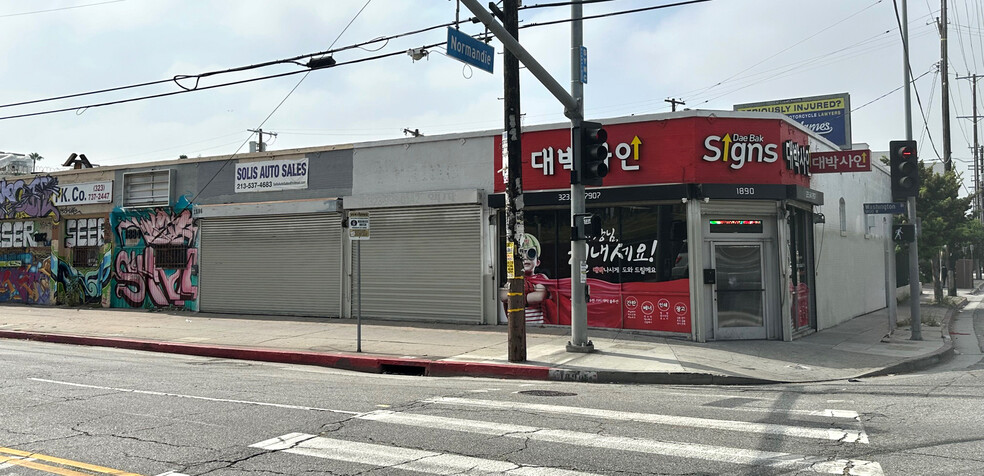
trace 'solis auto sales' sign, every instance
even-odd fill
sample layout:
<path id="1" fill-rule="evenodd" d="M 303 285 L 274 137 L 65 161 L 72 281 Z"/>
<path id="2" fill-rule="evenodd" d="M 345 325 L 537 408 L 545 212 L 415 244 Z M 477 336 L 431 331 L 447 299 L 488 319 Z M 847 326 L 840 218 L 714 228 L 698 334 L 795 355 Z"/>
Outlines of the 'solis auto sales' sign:
<path id="1" fill-rule="evenodd" d="M 309 170 L 307 157 L 300 159 L 237 163 L 235 175 L 235 192 L 251 192 L 274 191 L 296 189 L 306 189 L 308 185 L 308 178 Z"/>

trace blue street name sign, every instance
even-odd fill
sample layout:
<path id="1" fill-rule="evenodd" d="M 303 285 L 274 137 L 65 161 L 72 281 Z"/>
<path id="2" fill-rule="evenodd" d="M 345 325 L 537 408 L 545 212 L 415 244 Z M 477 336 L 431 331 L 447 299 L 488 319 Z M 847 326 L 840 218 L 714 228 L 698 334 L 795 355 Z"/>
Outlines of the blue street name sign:
<path id="1" fill-rule="evenodd" d="M 454 28 L 449 26 L 447 40 L 447 55 L 464 63 L 486 71 L 492 73 L 495 54 L 494 48 L 465 34 Z"/>
<path id="2" fill-rule="evenodd" d="M 580 46 L 580 80 L 582 84 L 587 84 L 587 48 L 584 46 Z"/>
<path id="3" fill-rule="evenodd" d="M 863 206 L 865 214 L 905 214 L 907 208 L 905 202 L 890 202 L 888 203 L 864 203 Z"/>

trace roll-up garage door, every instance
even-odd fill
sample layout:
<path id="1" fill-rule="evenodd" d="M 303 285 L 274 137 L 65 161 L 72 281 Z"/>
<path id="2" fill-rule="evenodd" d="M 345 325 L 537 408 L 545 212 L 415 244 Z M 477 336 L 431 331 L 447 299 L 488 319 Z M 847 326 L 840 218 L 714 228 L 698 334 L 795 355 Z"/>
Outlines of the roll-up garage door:
<path id="1" fill-rule="evenodd" d="M 203 312 L 315 316 L 339 316 L 341 307 L 341 215 L 332 213 L 324 214 L 221 218 L 202 218 L 200 227 L 201 233 L 200 305 Z"/>
<path id="2" fill-rule="evenodd" d="M 361 242 L 362 294 L 363 317 L 477 323 L 482 320 L 482 260 L 481 209 L 477 205 L 381 209 L 371 209 L 371 238 Z"/>

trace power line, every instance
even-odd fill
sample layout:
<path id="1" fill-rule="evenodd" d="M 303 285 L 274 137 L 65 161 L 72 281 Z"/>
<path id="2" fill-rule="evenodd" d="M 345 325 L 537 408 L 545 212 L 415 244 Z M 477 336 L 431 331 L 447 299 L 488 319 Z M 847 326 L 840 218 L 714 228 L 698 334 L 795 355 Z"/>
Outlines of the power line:
<path id="1" fill-rule="evenodd" d="M 304 66 L 297 60 L 319 56 L 331 55 L 337 52 L 386 41 L 396 38 L 417 34 L 438 28 L 452 26 L 454 22 L 439 25 L 371 40 L 335 49 L 329 48 L 321 52 L 307 54 L 276 60 L 193 75 L 177 75 L 170 79 L 142 83 L 62 96 L 1 105 L 0 108 L 31 104 L 129 89 L 170 82 L 175 82 L 182 90 L 85 105 L 55 109 L 30 113 L 0 116 L 0 120 L 15 119 L 115 105 L 144 100 L 172 96 L 189 92 L 205 90 L 289 76 L 302 73 L 309 73 L 312 69 L 295 71 L 269 75 L 207 86 L 200 86 L 198 82 L 203 78 L 227 73 L 238 72 L 280 64 L 292 63 Z M 583 17 L 584 20 L 613 16 L 711 1 L 712 0 L 690 0 L 681 2 Z M 335 63 L 332 67 L 358 63 L 404 54 L 403 50 L 359 59 Z M 524 25 L 521 29 L 571 22 L 569 19 Z M 195 79 L 195 87 L 186 87 L 178 81 Z M 447 42 L 440 42 L 421 47 L 426 49 L 443 45 Z M 480 40 L 486 35 L 478 35 Z M 468 19 L 473 22 L 478 20 Z"/>
<path id="2" fill-rule="evenodd" d="M 582 20 L 585 20 L 618 16 L 628 14 L 667 8 L 707 2 L 712 0 L 689 0 L 668 4 L 634 9 L 587 16 L 583 16 Z M 563 19 L 559 20 L 527 24 L 520 27 L 522 29 L 533 27 L 544 26 L 562 23 L 570 23 L 571 19 Z"/>
<path id="3" fill-rule="evenodd" d="M 247 137 L 235 152 L 223 161 L 222 164 L 203 186 L 199 190 L 197 194 L 189 201 L 192 202 L 203 192 L 242 149 L 250 139 Z M 305 74 L 277 105 L 261 122 L 255 129 L 260 130 L 301 84 L 311 71 L 309 69 Z M 367 0 L 363 6 L 343 29 L 329 47 L 330 50 L 334 45 L 366 8 L 370 4 L 372 0 Z M 259 138 L 260 144 L 260 148 L 262 151 L 262 134 Z"/>
<path id="4" fill-rule="evenodd" d="M 936 155 L 938 160 L 941 160 L 939 151 L 937 149 L 931 133 L 929 131 L 928 126 L 928 122 L 925 111 L 922 104 L 918 88 L 913 87 L 924 125 L 926 129 L 929 140 L 934 152 Z M 903 42 L 903 47 L 905 44 L 905 39 L 902 33 L 902 29 L 901 18 L 899 12 L 897 0 L 893 0 L 893 4 L 895 8 L 895 12 L 900 36 Z M 909 62 L 908 53 L 906 50 L 906 60 L 904 66 L 909 73 L 909 78 L 913 75 L 911 66 Z"/>
<path id="5" fill-rule="evenodd" d="M 95 6 L 122 2 L 126 0 L 111 0 L 95 3 L 87 4 L 56 8 L 17 13 L 0 15 L 0 18 L 4 18 L 52 12 Z"/>

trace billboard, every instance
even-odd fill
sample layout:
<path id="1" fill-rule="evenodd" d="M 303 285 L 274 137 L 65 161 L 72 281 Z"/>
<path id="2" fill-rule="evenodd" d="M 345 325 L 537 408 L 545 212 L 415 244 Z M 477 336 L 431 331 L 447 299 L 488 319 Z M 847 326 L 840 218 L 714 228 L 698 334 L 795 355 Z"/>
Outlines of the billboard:
<path id="1" fill-rule="evenodd" d="M 756 111 L 781 113 L 800 123 L 812 131 L 822 136 L 843 149 L 850 149 L 852 145 L 850 114 L 850 98 L 848 93 L 817 96 L 753 103 L 739 104 L 734 106 L 734 111 Z"/>

